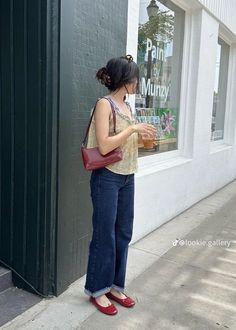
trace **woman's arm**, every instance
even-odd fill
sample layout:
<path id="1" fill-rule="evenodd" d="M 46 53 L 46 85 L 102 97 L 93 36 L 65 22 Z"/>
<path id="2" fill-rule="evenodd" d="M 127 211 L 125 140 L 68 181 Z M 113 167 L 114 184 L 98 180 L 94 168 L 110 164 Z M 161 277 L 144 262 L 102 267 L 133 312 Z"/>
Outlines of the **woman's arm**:
<path id="1" fill-rule="evenodd" d="M 94 116 L 95 121 L 95 125 L 96 137 L 98 145 L 98 148 L 101 154 L 104 155 L 116 148 L 126 141 L 129 136 L 136 132 L 139 133 L 144 133 L 148 134 L 152 136 L 156 133 L 156 129 L 152 125 L 143 123 L 131 125 L 129 126 L 121 132 L 114 136 L 109 136 L 109 119 L 111 115 L 112 117 L 112 112 L 110 102 L 105 99 L 100 99 L 97 104 Z"/>

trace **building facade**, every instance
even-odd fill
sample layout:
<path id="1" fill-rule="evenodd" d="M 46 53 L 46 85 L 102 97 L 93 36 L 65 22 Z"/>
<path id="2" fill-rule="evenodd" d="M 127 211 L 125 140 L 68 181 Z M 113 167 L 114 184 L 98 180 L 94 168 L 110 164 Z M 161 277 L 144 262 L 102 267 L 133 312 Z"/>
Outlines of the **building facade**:
<path id="1" fill-rule="evenodd" d="M 140 144 L 139 172 L 136 177 L 135 227 L 133 241 L 142 237 L 200 200 L 213 193 L 236 178 L 236 113 L 234 107 L 234 99 L 236 84 L 236 24 L 234 19 L 236 15 L 236 3 L 232 1 L 129 1 L 127 52 L 133 54 L 137 54 L 137 61 L 141 67 L 140 95 L 136 96 L 136 107 L 140 121 L 150 120 L 155 124 L 161 133 L 156 148 L 146 150 Z M 150 5 L 154 8 L 153 17 L 147 9 Z M 164 94 L 168 89 L 168 97 Z M 155 22 L 154 14 L 158 18 Z M 149 66 L 151 61 L 151 75 Z M 153 34 L 153 25 L 155 29 Z"/>
<path id="2" fill-rule="evenodd" d="M 140 68 L 140 92 L 129 98 L 136 112 L 137 120 L 150 122 L 157 126 L 158 133 L 155 141 L 139 140 L 139 171 L 136 176 L 135 215 L 133 242 L 139 239 L 236 178 L 236 113 L 234 105 L 234 97 L 236 90 L 236 1 L 159 0 L 96 1 L 88 0 L 50 0 L 27 2 L 22 0 L 0 1 L 1 25 L 1 83 L 0 88 L 1 106 L 0 215 L 0 261 L 13 269 L 14 283 L 19 286 L 30 289 L 25 280 L 30 283 L 41 293 L 59 295 L 75 280 L 85 273 L 91 230 L 91 217 L 92 211 L 89 192 L 89 174 L 83 168 L 80 153 L 80 146 L 92 106 L 97 98 L 106 92 L 94 79 L 96 70 L 104 65 L 111 57 L 132 54 Z"/>

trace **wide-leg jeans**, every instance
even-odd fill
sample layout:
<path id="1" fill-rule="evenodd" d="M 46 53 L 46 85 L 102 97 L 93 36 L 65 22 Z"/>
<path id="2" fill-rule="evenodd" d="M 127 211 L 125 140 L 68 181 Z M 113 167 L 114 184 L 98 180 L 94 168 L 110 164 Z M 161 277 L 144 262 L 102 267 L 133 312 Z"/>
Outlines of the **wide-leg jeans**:
<path id="1" fill-rule="evenodd" d="M 86 282 L 85 285 L 85 293 L 94 297 L 102 295 L 110 291 L 112 287 L 122 292 L 124 291 L 125 283 L 126 266 L 127 262 L 128 246 L 132 236 L 134 212 L 134 174 L 124 175 L 115 173 L 106 168 L 103 168 L 92 171 L 90 182 L 91 194 L 93 209 L 93 215 L 92 219 L 93 229 L 92 239 L 90 243 Z"/>

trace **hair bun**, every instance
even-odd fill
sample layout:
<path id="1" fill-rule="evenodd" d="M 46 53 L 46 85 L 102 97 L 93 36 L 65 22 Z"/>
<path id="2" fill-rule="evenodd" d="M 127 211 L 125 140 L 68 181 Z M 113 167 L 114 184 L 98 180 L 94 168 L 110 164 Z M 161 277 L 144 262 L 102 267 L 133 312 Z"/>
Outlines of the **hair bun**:
<path id="1" fill-rule="evenodd" d="M 111 81 L 111 79 L 109 75 L 108 74 L 107 69 L 106 67 L 102 67 L 101 70 L 100 68 L 96 74 L 96 77 L 103 85 L 108 86 L 110 85 Z"/>

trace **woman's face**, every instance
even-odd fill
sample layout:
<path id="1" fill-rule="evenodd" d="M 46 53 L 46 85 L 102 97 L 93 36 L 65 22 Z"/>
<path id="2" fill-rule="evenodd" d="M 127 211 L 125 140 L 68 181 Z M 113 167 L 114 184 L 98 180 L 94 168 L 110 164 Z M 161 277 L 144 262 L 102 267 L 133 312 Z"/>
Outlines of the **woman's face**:
<path id="1" fill-rule="evenodd" d="M 136 94 L 138 80 L 136 77 L 135 80 L 132 82 L 128 84 L 127 83 L 127 88 L 129 92 L 129 94 Z"/>

